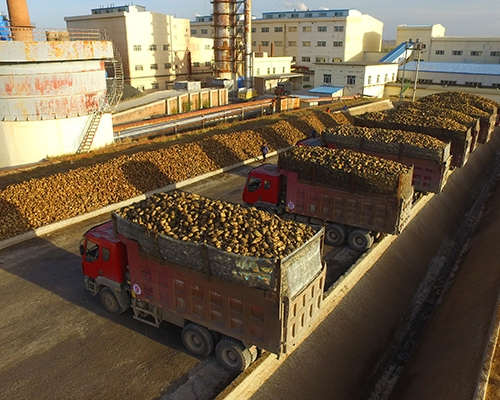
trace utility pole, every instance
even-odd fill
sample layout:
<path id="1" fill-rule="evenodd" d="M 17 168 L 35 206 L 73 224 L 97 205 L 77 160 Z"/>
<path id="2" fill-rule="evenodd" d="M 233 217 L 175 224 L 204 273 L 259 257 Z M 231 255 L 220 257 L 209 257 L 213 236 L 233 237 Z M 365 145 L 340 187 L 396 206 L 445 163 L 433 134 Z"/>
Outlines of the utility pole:
<path id="1" fill-rule="evenodd" d="M 403 72 L 401 80 L 401 84 L 399 100 L 401 102 L 403 101 L 404 85 L 405 76 L 406 62 L 407 58 L 408 42 L 405 42 L 405 50 L 403 64 Z"/>
<path id="2" fill-rule="evenodd" d="M 415 42 L 415 50 L 417 50 L 417 57 L 415 73 L 414 80 L 414 84 L 412 98 L 412 102 L 416 101 L 415 100 L 418 79 L 418 75 L 420 63 L 420 57 L 421 51 L 424 47 L 424 46 L 421 42 L 417 42 L 416 44 Z"/>

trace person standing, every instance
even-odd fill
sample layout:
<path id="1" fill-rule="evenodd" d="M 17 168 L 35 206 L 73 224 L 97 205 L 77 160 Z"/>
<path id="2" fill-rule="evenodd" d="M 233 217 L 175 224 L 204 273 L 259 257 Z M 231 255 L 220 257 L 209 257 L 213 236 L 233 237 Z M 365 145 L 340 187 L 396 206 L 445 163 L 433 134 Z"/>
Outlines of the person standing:
<path id="1" fill-rule="evenodd" d="M 266 161 L 266 157 L 269 151 L 269 149 L 266 143 L 264 143 L 261 147 L 262 159 L 263 157 L 262 162 L 264 162 Z"/>

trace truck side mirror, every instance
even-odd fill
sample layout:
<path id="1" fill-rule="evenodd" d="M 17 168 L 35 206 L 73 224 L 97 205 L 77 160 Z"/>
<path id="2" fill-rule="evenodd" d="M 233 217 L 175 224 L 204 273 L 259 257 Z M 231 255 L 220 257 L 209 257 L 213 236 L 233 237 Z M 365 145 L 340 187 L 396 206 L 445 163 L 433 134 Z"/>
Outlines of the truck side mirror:
<path id="1" fill-rule="evenodd" d="M 81 256 L 84 254 L 84 246 L 85 245 L 81 244 L 79 246 L 79 252 Z"/>

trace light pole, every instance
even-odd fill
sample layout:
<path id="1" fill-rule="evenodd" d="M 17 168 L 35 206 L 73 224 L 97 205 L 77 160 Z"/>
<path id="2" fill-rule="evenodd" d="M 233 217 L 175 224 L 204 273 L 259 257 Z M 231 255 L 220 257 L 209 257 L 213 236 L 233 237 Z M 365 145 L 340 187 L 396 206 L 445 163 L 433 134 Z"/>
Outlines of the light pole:
<path id="1" fill-rule="evenodd" d="M 405 50 L 403 64 L 403 72 L 401 80 L 401 84 L 399 101 L 401 102 L 403 100 L 404 86 L 405 73 L 407 54 L 408 46 L 408 42 L 405 42 Z"/>
<path id="2" fill-rule="evenodd" d="M 418 75 L 420 63 L 420 57 L 421 51 L 423 48 L 423 44 L 419 42 L 418 42 L 416 43 L 415 44 L 415 50 L 417 50 L 417 60 L 416 64 L 414 84 L 412 98 L 412 102 L 416 101 L 415 100 L 418 79 Z"/>

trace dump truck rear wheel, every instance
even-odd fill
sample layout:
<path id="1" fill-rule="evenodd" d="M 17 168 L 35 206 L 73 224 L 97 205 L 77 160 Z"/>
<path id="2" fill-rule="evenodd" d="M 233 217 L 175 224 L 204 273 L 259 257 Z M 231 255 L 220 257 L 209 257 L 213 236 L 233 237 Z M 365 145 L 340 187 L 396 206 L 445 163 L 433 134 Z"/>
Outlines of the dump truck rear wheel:
<path id="1" fill-rule="evenodd" d="M 252 355 L 248 348 L 247 348 L 238 340 L 227 337 L 225 337 L 216 345 L 216 355 L 219 362 L 227 371 L 234 372 L 242 372 L 252 363 Z"/>
<path id="2" fill-rule="evenodd" d="M 358 229 L 352 231 L 349 235 L 348 239 L 348 243 L 351 248 L 356 251 L 363 252 L 370 248 L 374 242 L 374 238 L 370 235 L 369 231 Z"/>
<path id="3" fill-rule="evenodd" d="M 329 224 L 325 230 L 325 238 L 324 240 L 326 245 L 333 246 L 340 246 L 345 241 L 346 235 L 346 231 L 344 227 L 340 225 L 336 224 Z"/>
<path id="4" fill-rule="evenodd" d="M 103 306 L 107 311 L 113 314 L 117 315 L 121 313 L 122 312 L 122 308 L 121 308 L 117 299 L 115 295 L 111 289 L 107 287 L 105 287 L 101 289 L 100 294 L 100 299 Z"/>
<path id="5" fill-rule="evenodd" d="M 182 340 L 185 347 L 189 352 L 197 356 L 205 357 L 212 353 L 215 347 L 214 343 L 214 339 L 212 335 L 208 329 L 202 326 L 195 323 L 189 323 L 182 329 Z"/>

